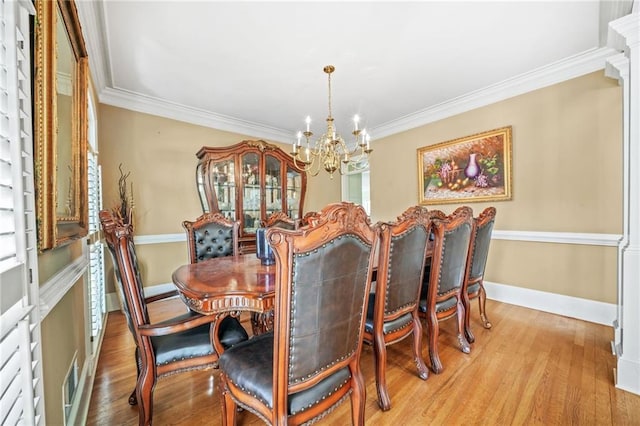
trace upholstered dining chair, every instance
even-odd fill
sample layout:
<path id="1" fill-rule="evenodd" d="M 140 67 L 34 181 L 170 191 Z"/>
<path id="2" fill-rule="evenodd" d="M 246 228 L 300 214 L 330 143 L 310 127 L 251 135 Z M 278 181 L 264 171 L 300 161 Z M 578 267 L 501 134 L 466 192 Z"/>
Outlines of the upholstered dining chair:
<path id="1" fill-rule="evenodd" d="M 239 253 L 238 241 L 239 227 L 239 222 L 230 220 L 226 218 L 220 213 L 205 213 L 193 221 L 183 221 L 182 226 L 186 230 L 190 263 L 196 263 L 203 260 L 218 257 L 234 255 Z"/>
<path id="2" fill-rule="evenodd" d="M 386 346 L 400 341 L 409 336 L 413 336 L 413 357 L 420 379 L 427 380 L 428 371 L 422 356 L 422 327 L 418 314 L 418 308 L 430 230 L 430 220 L 428 211 L 422 207 L 416 206 L 408 209 L 392 223 L 379 222 L 376 226 L 380 229 L 380 238 L 377 274 L 375 292 L 370 294 L 366 319 L 364 338 L 365 342 L 374 346 L 374 354 L 376 374 L 376 383 L 379 406 L 385 411 L 392 407 L 386 384 Z"/>
<path id="3" fill-rule="evenodd" d="M 314 225 L 316 224 L 318 220 L 319 212 L 314 211 L 310 211 L 305 214 L 300 221 L 300 225 L 298 226 L 305 226 Z"/>
<path id="4" fill-rule="evenodd" d="M 483 284 L 484 276 L 491 238 L 495 220 L 496 210 L 494 207 L 488 207 L 476 218 L 474 218 L 465 276 L 465 281 L 463 293 L 463 302 L 465 310 L 465 335 L 468 341 L 472 343 L 476 340 L 470 328 L 470 299 L 478 298 L 480 317 L 485 329 L 490 329 L 492 325 L 487 316 L 485 307 L 486 303 L 486 292 Z"/>
<path id="5" fill-rule="evenodd" d="M 106 242 L 112 257 L 116 281 L 116 288 L 122 302 L 122 308 L 136 345 L 135 355 L 137 370 L 136 388 L 129 398 L 129 404 L 138 405 L 140 426 L 152 424 L 153 404 L 153 393 L 156 382 L 161 377 L 184 371 L 215 367 L 219 357 L 214 349 L 211 337 L 213 332 L 215 316 L 205 316 L 192 311 L 186 310 L 185 314 L 159 322 L 151 322 L 146 304 L 177 296 L 177 290 L 145 298 L 134 245 L 131 225 L 124 225 L 107 210 L 102 210 L 99 215 Z M 219 328 L 219 334 L 228 346 L 239 342 L 238 331 L 232 326 L 221 324 Z"/>
<path id="6" fill-rule="evenodd" d="M 311 423 L 323 417 L 336 406 L 350 396 L 353 425 L 364 425 L 365 384 L 360 367 L 364 322 L 374 260 L 373 248 L 376 243 L 377 235 L 362 207 L 344 202 L 329 205 L 321 211 L 316 225 L 292 231 L 271 227 L 267 232 L 267 237 L 275 252 L 276 294 L 275 332 L 259 335 L 228 350 L 220 357 L 220 383 L 223 400 L 223 424 L 235 425 L 237 406 L 243 407 L 271 425 Z"/>
<path id="7" fill-rule="evenodd" d="M 238 238 L 239 234 L 239 222 L 230 220 L 219 213 L 205 213 L 193 221 L 183 221 L 182 225 L 187 235 L 187 243 L 190 263 L 197 263 L 208 259 L 238 254 L 239 250 Z M 222 319 L 220 327 L 225 330 L 236 330 L 237 336 L 227 332 L 228 336 L 218 335 L 218 340 L 214 340 L 215 349 L 219 355 L 224 349 L 234 343 L 248 339 L 248 334 L 236 317 L 228 316 Z M 225 336 L 232 341 L 225 341 Z"/>
<path id="8" fill-rule="evenodd" d="M 438 352 L 439 321 L 453 317 L 457 317 L 457 335 L 459 347 L 463 353 L 470 353 L 470 347 L 464 335 L 464 311 L 462 291 L 464 283 L 466 265 L 473 222 L 473 213 L 470 207 L 464 206 L 458 208 L 450 215 L 443 219 L 438 216 L 431 215 L 432 229 L 434 237 L 434 247 L 432 256 L 429 276 L 423 279 L 423 289 L 419 306 L 420 315 L 426 317 L 427 331 L 429 342 L 429 353 L 432 371 L 437 374 L 444 370 Z"/>
<path id="9" fill-rule="evenodd" d="M 267 228 L 273 227 L 277 227 L 285 229 L 298 229 L 298 220 L 290 218 L 287 214 L 281 211 L 276 211 L 267 217 L 266 220 L 260 222 L 260 227 Z"/>

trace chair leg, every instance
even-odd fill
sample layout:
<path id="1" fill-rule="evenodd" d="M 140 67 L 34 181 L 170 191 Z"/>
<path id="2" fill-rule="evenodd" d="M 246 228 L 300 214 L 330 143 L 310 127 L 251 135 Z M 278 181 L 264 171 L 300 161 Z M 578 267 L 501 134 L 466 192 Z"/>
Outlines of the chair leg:
<path id="1" fill-rule="evenodd" d="M 470 313 L 471 309 L 469 297 L 468 293 L 465 291 L 463 291 L 462 296 L 464 311 L 464 331 L 466 339 L 470 343 L 472 343 L 476 340 L 471 330 L 470 323 Z"/>
<path id="2" fill-rule="evenodd" d="M 480 282 L 479 295 L 478 299 L 479 301 L 479 306 L 480 316 L 483 323 L 484 328 L 489 329 L 493 326 L 486 315 L 485 305 L 486 301 L 486 292 L 482 282 Z"/>
<path id="3" fill-rule="evenodd" d="M 153 392 L 155 385 L 155 370 L 151 367 L 142 365 L 141 372 L 137 384 L 137 393 L 139 417 L 139 426 L 147 426 L 152 424 L 153 400 Z"/>
<path id="4" fill-rule="evenodd" d="M 357 426 L 364 426 L 365 422 L 366 389 L 364 379 L 359 367 L 358 361 L 353 361 L 351 366 L 352 382 L 351 403 L 352 421 L 352 425 Z"/>
<path id="5" fill-rule="evenodd" d="M 138 402 L 136 392 L 137 394 L 137 385 L 133 390 L 129 397 L 128 401 L 129 405 L 133 406 L 137 405 Z M 139 351 L 137 347 L 136 348 L 135 353 L 136 367 L 137 371 L 136 380 L 137 381 L 140 376 L 140 371 L 141 361 L 139 357 Z"/>
<path id="6" fill-rule="evenodd" d="M 428 377 L 428 369 L 426 365 L 422 356 L 422 325 L 417 313 L 417 311 L 414 311 L 413 316 L 413 337 L 414 361 L 416 365 L 418 372 L 419 377 L 423 380 L 426 380 Z"/>
<path id="7" fill-rule="evenodd" d="M 222 377 L 220 379 L 220 390 L 223 397 L 222 400 L 222 420 L 223 426 L 236 426 L 236 418 L 237 406 L 230 394 L 226 383 L 226 379 Z"/>
<path id="8" fill-rule="evenodd" d="M 465 326 L 464 322 L 465 318 L 465 310 L 462 301 L 458 299 L 456 308 L 457 312 L 456 316 L 457 324 L 457 330 L 458 334 L 457 336 L 460 349 L 462 352 L 467 354 L 470 353 L 471 349 L 469 344 L 465 337 Z"/>
<path id="9" fill-rule="evenodd" d="M 374 332 L 374 356 L 376 375 L 376 385 L 378 400 L 378 404 L 383 411 L 388 411 L 391 407 L 390 398 L 388 394 L 386 383 L 386 347 L 383 333 L 380 329 L 379 331 Z"/>
<path id="10" fill-rule="evenodd" d="M 443 367 L 439 357 L 438 348 L 439 326 L 437 317 L 435 312 L 429 312 L 427 315 L 427 331 L 429 338 L 429 355 L 432 369 L 435 374 L 439 374 L 443 371 Z"/>
<path id="11" fill-rule="evenodd" d="M 137 389 L 134 389 L 130 395 L 128 401 L 129 405 L 133 406 L 137 405 L 138 401 L 137 400 L 137 394 L 136 396 Z"/>

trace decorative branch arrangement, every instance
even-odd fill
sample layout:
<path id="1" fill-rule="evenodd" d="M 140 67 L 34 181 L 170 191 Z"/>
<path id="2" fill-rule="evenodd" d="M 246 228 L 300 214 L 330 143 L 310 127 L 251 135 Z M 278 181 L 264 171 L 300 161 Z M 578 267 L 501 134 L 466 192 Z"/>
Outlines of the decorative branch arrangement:
<path id="1" fill-rule="evenodd" d="M 132 172 L 125 173 L 122 168 L 122 163 L 119 165 L 120 177 L 118 181 L 119 203 L 111 212 L 124 224 L 129 225 L 133 228 L 133 211 L 134 207 L 133 190 L 133 185 L 131 182 L 129 194 L 127 190 L 127 180 Z"/>

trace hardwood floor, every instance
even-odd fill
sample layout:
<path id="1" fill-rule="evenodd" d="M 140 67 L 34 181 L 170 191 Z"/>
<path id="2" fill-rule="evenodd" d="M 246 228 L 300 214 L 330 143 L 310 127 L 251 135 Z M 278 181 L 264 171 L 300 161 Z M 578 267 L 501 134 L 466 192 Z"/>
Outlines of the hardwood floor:
<path id="1" fill-rule="evenodd" d="M 471 354 L 465 355 L 456 348 L 454 319 L 441 322 L 440 355 L 445 370 L 439 375 L 431 374 L 425 382 L 419 379 L 410 356 L 410 338 L 388 347 L 387 380 L 392 403 L 391 411 L 383 412 L 377 407 L 372 348 L 365 345 L 362 356 L 362 368 L 367 387 L 366 422 L 371 425 L 502 425 L 509 424 L 560 425 L 567 424 L 590 425 L 640 425 L 640 396 L 616 389 L 613 382 L 614 357 L 610 351 L 613 328 L 488 300 L 486 309 L 494 327 L 490 330 L 482 329 L 478 313 L 477 302 L 473 300 L 472 325 L 476 338 Z M 95 379 L 87 421 L 87 425 L 136 425 L 138 418 L 137 407 L 128 406 L 127 399 L 135 384 L 134 344 L 121 313 L 112 311 L 109 315 Z M 179 374 L 159 380 L 154 393 L 154 425 L 221 425 L 221 413 L 217 369 Z M 151 304 L 148 311 L 154 321 L 177 314 L 185 307 L 179 299 Z M 346 401 L 320 423 L 330 425 L 350 425 L 350 403 Z M 256 416 L 244 411 L 237 416 L 240 425 L 263 424 Z M 425 345 L 423 353 L 428 363 L 428 352 Z"/>

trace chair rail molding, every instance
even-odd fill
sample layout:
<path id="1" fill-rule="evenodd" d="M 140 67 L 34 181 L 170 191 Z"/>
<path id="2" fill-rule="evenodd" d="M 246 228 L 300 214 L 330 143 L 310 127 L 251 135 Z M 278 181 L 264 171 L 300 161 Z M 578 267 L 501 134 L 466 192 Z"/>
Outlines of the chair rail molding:
<path id="1" fill-rule="evenodd" d="M 559 232 L 529 231 L 493 230 L 492 239 L 497 240 L 509 240 L 527 242 L 538 242 L 549 243 L 572 244 L 587 245 L 604 246 L 618 246 L 623 235 L 617 234 L 583 233 Z"/>
<path id="2" fill-rule="evenodd" d="M 619 242 L 622 238 L 621 234 L 580 233 L 560 232 L 528 231 L 508 230 L 493 230 L 492 239 L 497 240 L 508 240 L 528 242 L 538 242 L 587 245 L 604 246 L 618 246 Z M 186 242 L 186 237 L 184 233 L 175 234 L 173 233 L 167 234 L 155 234 L 141 235 L 134 237 L 135 245 L 158 244 L 182 242 Z"/>
<path id="3" fill-rule="evenodd" d="M 159 244 L 168 243 L 183 242 L 187 241 L 185 233 L 172 233 L 170 234 L 158 234 L 140 235 L 134 237 L 134 242 L 136 245 Z"/>
<path id="4" fill-rule="evenodd" d="M 41 322 L 63 297 L 76 283 L 88 269 L 89 261 L 88 256 L 84 253 L 77 258 L 43 284 L 40 289 L 39 306 Z"/>

